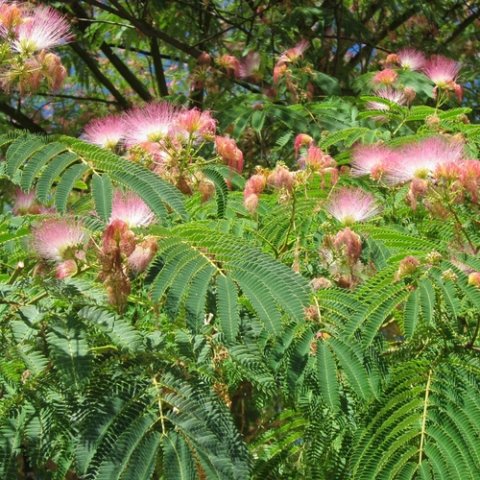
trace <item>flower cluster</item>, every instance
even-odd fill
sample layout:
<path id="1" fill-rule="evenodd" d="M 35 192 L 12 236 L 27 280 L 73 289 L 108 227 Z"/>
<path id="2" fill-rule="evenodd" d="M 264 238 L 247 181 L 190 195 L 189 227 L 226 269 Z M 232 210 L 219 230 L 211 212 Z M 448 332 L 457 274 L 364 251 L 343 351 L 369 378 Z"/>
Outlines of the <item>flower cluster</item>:
<path id="1" fill-rule="evenodd" d="M 460 102 L 463 95 L 462 87 L 457 82 L 460 67 L 460 63 L 441 55 L 433 55 L 427 59 L 424 53 L 411 48 L 405 48 L 396 53 L 388 55 L 385 61 L 385 68 L 375 73 L 372 79 L 375 95 L 400 105 L 412 103 L 416 93 L 410 88 L 402 85 L 400 73 L 407 71 L 417 71 L 422 73 L 431 80 L 434 85 L 432 93 L 436 98 L 440 93 L 447 97 L 449 93 L 454 93 Z M 366 107 L 375 110 L 389 110 L 388 104 L 379 102 L 369 102 Z"/>
<path id="2" fill-rule="evenodd" d="M 140 198 L 133 194 L 115 191 L 112 205 L 112 212 L 107 227 L 104 232 L 100 248 L 99 255 L 101 266 L 100 278 L 106 287 L 111 303 L 117 306 L 121 311 L 124 307 L 131 288 L 129 273 L 137 274 L 144 271 L 153 258 L 157 250 L 157 243 L 153 237 L 140 238 L 131 230 L 134 228 L 145 227 L 151 224 L 154 220 L 153 212 Z"/>
<path id="3" fill-rule="evenodd" d="M 85 228 L 79 223 L 70 219 L 63 219 L 51 218 L 40 223 L 33 229 L 32 236 L 32 247 L 38 256 L 44 260 L 56 263 L 56 276 L 60 279 L 70 276 L 76 273 L 78 269 L 78 263 L 85 259 L 85 249 L 88 238 Z"/>
<path id="4" fill-rule="evenodd" d="M 58 89 L 66 78 L 67 72 L 59 57 L 50 50 L 72 40 L 69 23 L 66 18 L 50 7 L 40 6 L 34 8 L 24 4 L 2 2 L 0 6 L 0 34 L 4 55 L 1 67 L 1 86 L 7 90 L 17 87 L 22 94 L 36 91 L 45 80 L 51 89 Z"/>
<path id="5" fill-rule="evenodd" d="M 472 202 L 478 203 L 478 190 L 480 186 L 480 161 L 466 158 L 464 145 L 459 139 L 452 137 L 434 136 L 396 148 L 390 148 L 384 145 L 375 144 L 371 145 L 359 145 L 354 148 L 352 154 L 352 175 L 359 176 L 368 175 L 374 180 L 381 181 L 391 186 L 410 184 L 407 199 L 412 208 L 416 208 L 417 200 L 422 197 L 428 197 L 425 205 L 440 214 L 439 206 L 442 201 L 455 202 L 463 201 L 467 196 Z"/>
<path id="6" fill-rule="evenodd" d="M 228 165 L 231 169 L 240 173 L 243 168 L 243 154 L 233 139 L 216 135 L 216 122 L 209 111 L 202 111 L 196 108 L 188 109 L 180 109 L 167 102 L 157 102 L 134 108 L 121 115 L 112 115 L 91 121 L 84 129 L 82 137 L 85 141 L 122 154 L 132 161 L 141 163 L 178 187 L 182 192 L 190 194 L 196 188 L 204 195 L 207 188 L 210 189 L 210 185 L 201 175 L 192 173 L 191 165 L 196 160 L 201 147 L 208 144 L 213 145 L 221 161 Z"/>

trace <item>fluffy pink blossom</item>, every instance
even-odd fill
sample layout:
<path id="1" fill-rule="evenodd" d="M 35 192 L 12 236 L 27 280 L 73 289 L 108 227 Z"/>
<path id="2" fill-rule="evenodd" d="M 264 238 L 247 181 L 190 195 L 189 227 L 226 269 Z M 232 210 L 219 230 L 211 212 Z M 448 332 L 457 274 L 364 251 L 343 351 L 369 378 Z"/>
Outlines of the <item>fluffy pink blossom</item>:
<path id="1" fill-rule="evenodd" d="M 443 87 L 455 82 L 461 67 L 460 63 L 441 55 L 434 55 L 427 61 L 423 68 L 424 73 L 438 86 Z"/>
<path id="2" fill-rule="evenodd" d="M 352 167 L 351 174 L 354 176 L 359 176 L 370 175 L 373 179 L 378 180 L 382 174 L 393 154 L 392 150 L 383 145 L 375 144 L 370 145 L 358 145 L 353 149 L 352 156 Z"/>
<path id="3" fill-rule="evenodd" d="M 0 3 L 0 36 L 6 36 L 10 34 L 21 22 L 23 13 L 22 8 L 14 3 L 8 3 L 3 0 Z"/>
<path id="4" fill-rule="evenodd" d="M 49 219 L 40 224 L 33 229 L 32 236 L 32 244 L 33 248 L 39 256 L 45 259 L 60 262 L 75 256 L 77 250 L 81 250 L 86 241 L 87 237 L 85 229 L 77 222 L 67 219 Z"/>
<path id="5" fill-rule="evenodd" d="M 307 150 L 306 154 L 298 160 L 299 166 L 302 168 L 310 167 L 314 170 L 322 170 L 326 168 L 330 168 L 335 166 L 336 164 L 335 160 L 331 156 L 324 152 L 321 148 L 311 144 Z"/>
<path id="6" fill-rule="evenodd" d="M 289 171 L 285 166 L 281 165 L 277 165 L 267 178 L 267 184 L 272 187 L 278 189 L 283 188 L 289 191 L 293 188 L 295 181 L 295 174 Z"/>
<path id="7" fill-rule="evenodd" d="M 389 161 L 385 171 L 385 179 L 388 183 L 395 184 L 406 182 L 418 178 L 426 178 L 432 175 L 440 165 L 452 162 L 455 163 L 461 160 L 463 155 L 463 145 L 458 142 L 450 142 L 440 137 L 431 137 L 415 143 L 407 145 L 397 150 L 395 160 Z"/>
<path id="8" fill-rule="evenodd" d="M 289 49 L 282 53 L 277 62 L 277 65 L 280 65 L 286 63 L 294 62 L 302 56 L 309 46 L 308 40 L 302 39 L 296 44 L 293 48 Z"/>
<path id="9" fill-rule="evenodd" d="M 375 96 L 388 100 L 399 105 L 404 105 L 408 102 L 404 92 L 400 90 L 393 89 L 393 88 L 388 87 L 375 91 Z M 379 102 L 375 101 L 367 102 L 367 108 L 373 110 L 377 110 L 386 111 L 390 110 L 390 106 L 384 103 Z"/>
<path id="10" fill-rule="evenodd" d="M 32 15 L 23 19 L 23 22 L 16 28 L 16 37 L 12 45 L 13 49 L 21 53 L 32 53 L 60 45 L 72 40 L 72 35 L 70 31 L 70 26 L 66 18 L 51 7 L 42 6 L 34 9 Z"/>
<path id="11" fill-rule="evenodd" d="M 266 185 L 266 179 L 264 175 L 260 174 L 255 174 L 248 179 L 245 185 L 244 192 L 244 197 L 246 198 L 252 194 L 258 194 L 262 193 Z"/>
<path id="12" fill-rule="evenodd" d="M 103 148 L 113 149 L 121 142 L 124 135 L 125 129 L 124 121 L 121 116 L 111 115 L 100 119 L 95 119 L 85 126 L 83 135 L 82 136 L 85 141 L 99 146 Z"/>
<path id="13" fill-rule="evenodd" d="M 243 153 L 237 146 L 235 140 L 228 137 L 216 136 L 215 139 L 215 147 L 218 154 L 224 161 L 228 166 L 239 173 L 241 173 L 243 169 L 244 160 Z"/>
<path id="14" fill-rule="evenodd" d="M 178 113 L 175 117 L 175 133 L 182 138 L 187 138 L 191 136 L 198 139 L 212 139 L 215 134 L 216 128 L 216 121 L 212 117 L 210 111 L 201 111 L 194 107 L 193 109 L 185 110 Z"/>
<path id="15" fill-rule="evenodd" d="M 374 196 L 360 188 L 348 188 L 344 187 L 336 191 L 332 194 L 326 207 L 326 210 L 341 223 L 348 224 L 367 220 L 376 215 L 380 212 L 380 208 L 377 204 Z"/>
<path id="16" fill-rule="evenodd" d="M 313 144 L 314 140 L 313 139 L 310 135 L 306 134 L 298 134 L 295 139 L 294 144 L 294 150 L 296 155 L 297 155 L 301 147 L 309 146 Z"/>
<path id="17" fill-rule="evenodd" d="M 73 275 L 77 273 L 78 267 L 76 261 L 71 259 L 68 259 L 58 264 L 55 270 L 55 275 L 57 279 L 64 279 Z"/>
<path id="18" fill-rule="evenodd" d="M 119 191 L 115 191 L 112 204 L 112 212 L 109 220 L 109 224 L 119 220 L 125 223 L 130 228 L 149 226 L 154 220 L 154 214 L 141 198 L 131 192 L 125 193 Z"/>
<path id="19" fill-rule="evenodd" d="M 36 201 L 36 196 L 35 191 L 28 192 L 24 192 L 20 189 L 16 189 L 12 210 L 15 215 L 36 214 L 40 213 L 42 208 Z"/>
<path id="20" fill-rule="evenodd" d="M 418 71 L 422 69 L 426 62 L 426 57 L 422 52 L 417 50 L 413 48 L 405 48 L 400 50 L 397 54 L 398 61 L 401 67 L 406 68 L 410 70 L 414 70 Z"/>
<path id="21" fill-rule="evenodd" d="M 226 71 L 228 76 L 238 78 L 240 77 L 240 61 L 235 57 L 231 55 L 225 54 L 217 58 L 216 61 L 217 64 Z"/>
<path id="22" fill-rule="evenodd" d="M 376 84 L 391 85 L 397 80 L 398 76 L 398 75 L 395 70 L 387 68 L 381 71 L 378 71 L 373 77 L 372 81 Z"/>
<path id="23" fill-rule="evenodd" d="M 257 73 L 259 69 L 260 65 L 261 58 L 259 53 L 254 51 L 250 51 L 245 57 L 241 59 L 239 63 L 238 74 L 238 78 L 247 78 L 251 77 Z"/>
<path id="24" fill-rule="evenodd" d="M 125 139 L 127 146 L 137 145 L 146 142 L 157 142 L 166 138 L 171 132 L 174 122 L 176 112 L 173 106 L 165 101 L 161 103 L 151 103 L 144 106 L 132 109 L 125 115 L 124 119 Z"/>
<path id="25" fill-rule="evenodd" d="M 128 263 L 129 267 L 133 272 L 138 273 L 144 272 L 155 255 L 158 249 L 157 242 L 152 238 L 147 238 L 142 242 L 136 245 L 134 250 L 128 258 Z"/>

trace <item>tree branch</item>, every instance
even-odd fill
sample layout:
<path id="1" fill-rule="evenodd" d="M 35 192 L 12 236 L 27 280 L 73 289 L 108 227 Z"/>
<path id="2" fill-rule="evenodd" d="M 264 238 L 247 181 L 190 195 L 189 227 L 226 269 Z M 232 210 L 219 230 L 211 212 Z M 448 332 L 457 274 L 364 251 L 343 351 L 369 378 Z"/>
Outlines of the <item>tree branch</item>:
<path id="1" fill-rule="evenodd" d="M 10 117 L 14 121 L 13 125 L 18 128 L 26 129 L 33 133 L 46 133 L 46 131 L 39 125 L 19 110 L 14 108 L 6 102 L 0 101 L 0 111 L 4 113 Z"/>
<path id="2" fill-rule="evenodd" d="M 106 4 L 96 0 L 82 0 L 87 3 L 114 14 L 121 18 L 128 20 L 141 32 L 148 37 L 155 37 L 174 47 L 190 56 L 197 58 L 204 52 L 195 47 L 190 46 L 172 37 L 166 33 L 143 21 L 134 17 L 116 1 L 111 1 L 111 3 L 115 5 L 116 9 Z"/>
<path id="3" fill-rule="evenodd" d="M 161 96 L 168 96 L 169 93 L 165 77 L 161 58 L 157 39 L 152 37 L 151 42 L 151 55 L 153 60 L 155 72 L 155 76 L 159 92 Z"/>
<path id="4" fill-rule="evenodd" d="M 128 67 L 113 51 L 104 41 L 100 47 L 102 51 L 112 64 L 115 68 L 130 86 L 143 100 L 147 101 L 151 101 L 153 98 L 149 91 L 137 77 L 133 73 Z"/>
<path id="5" fill-rule="evenodd" d="M 89 69 L 98 82 L 104 86 L 112 95 L 116 100 L 121 107 L 125 109 L 130 107 L 130 104 L 126 98 L 118 91 L 114 85 L 103 73 L 100 69 L 96 60 L 85 50 L 81 47 L 79 43 L 75 42 L 70 44 L 70 48 L 78 55 Z"/>

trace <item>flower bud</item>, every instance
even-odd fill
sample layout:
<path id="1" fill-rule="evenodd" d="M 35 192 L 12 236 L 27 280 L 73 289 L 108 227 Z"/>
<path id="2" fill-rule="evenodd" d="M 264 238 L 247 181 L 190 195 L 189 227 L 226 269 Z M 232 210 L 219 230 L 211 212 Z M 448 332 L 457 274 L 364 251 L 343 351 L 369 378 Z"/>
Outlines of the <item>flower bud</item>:
<path id="1" fill-rule="evenodd" d="M 251 213 L 254 213 L 258 207 L 259 199 L 258 195 L 254 194 L 250 194 L 244 198 L 244 205 L 247 210 Z"/>
<path id="2" fill-rule="evenodd" d="M 153 238 L 147 238 L 142 242 L 137 245 L 132 253 L 128 258 L 128 263 L 130 270 L 136 273 L 140 273 L 146 270 L 146 269 L 158 250 L 158 246 L 156 240 Z"/>
<path id="3" fill-rule="evenodd" d="M 468 280 L 468 284 L 471 285 L 476 286 L 474 287 L 480 288 L 480 272 L 473 272 L 469 274 Z"/>
<path id="4" fill-rule="evenodd" d="M 285 167 L 279 164 L 270 174 L 267 179 L 267 184 L 272 187 L 277 189 L 284 188 L 290 191 L 294 184 L 294 174 Z"/>
<path id="5" fill-rule="evenodd" d="M 408 256 L 403 259 L 399 262 L 399 267 L 395 275 L 395 278 L 397 281 L 413 274 L 417 270 L 420 265 L 420 261 L 416 258 L 412 256 Z"/>
<path id="6" fill-rule="evenodd" d="M 332 286 L 332 282 L 328 279 L 324 277 L 317 277 L 313 279 L 312 279 L 310 283 L 311 286 L 314 291 L 318 291 L 316 290 L 331 288 Z"/>
<path id="7" fill-rule="evenodd" d="M 78 270 L 76 262 L 73 260 L 66 260 L 66 261 L 59 263 L 56 267 L 55 271 L 55 275 L 57 279 L 64 279 L 68 277 L 70 277 L 77 273 Z"/>
<path id="8" fill-rule="evenodd" d="M 362 242 L 360 236 L 352 231 L 348 226 L 341 231 L 337 233 L 333 242 L 334 247 L 342 253 L 346 257 L 347 261 L 350 265 L 354 265 L 360 257 L 362 249 Z"/>

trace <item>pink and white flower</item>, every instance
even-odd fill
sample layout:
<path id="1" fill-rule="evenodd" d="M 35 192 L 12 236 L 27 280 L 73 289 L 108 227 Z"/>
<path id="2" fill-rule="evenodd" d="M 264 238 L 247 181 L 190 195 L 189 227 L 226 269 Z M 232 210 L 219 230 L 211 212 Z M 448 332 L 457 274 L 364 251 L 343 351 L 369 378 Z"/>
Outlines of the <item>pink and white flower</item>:
<path id="1" fill-rule="evenodd" d="M 13 206 L 12 209 L 13 213 L 16 215 L 37 214 L 41 212 L 42 208 L 36 201 L 36 195 L 35 191 L 23 192 L 21 189 L 17 189 L 15 193 Z"/>
<path id="2" fill-rule="evenodd" d="M 385 179 L 388 183 L 397 184 L 413 180 L 415 178 L 427 178 L 433 174 L 439 166 L 443 164 L 459 162 L 463 156 L 463 146 L 461 143 L 448 141 L 440 137 L 431 137 L 415 143 L 404 146 L 396 151 L 395 159 L 388 162 L 385 172 Z"/>
<path id="3" fill-rule="evenodd" d="M 135 273 L 140 273 L 146 270 L 146 269 L 156 253 L 158 248 L 156 240 L 152 238 L 146 238 L 142 243 L 137 244 L 134 250 L 128 257 L 128 264 L 130 269 Z"/>
<path id="4" fill-rule="evenodd" d="M 292 48 L 289 49 L 282 53 L 277 62 L 277 65 L 279 65 L 287 63 L 294 62 L 303 56 L 304 52 L 306 51 L 309 46 L 308 40 L 302 39 Z"/>
<path id="5" fill-rule="evenodd" d="M 392 69 L 388 68 L 381 71 L 379 71 L 374 75 L 372 80 L 374 84 L 391 85 L 397 80 L 398 76 L 397 72 Z"/>
<path id="6" fill-rule="evenodd" d="M 20 53 L 26 53 L 31 54 L 38 51 L 51 48 L 65 43 L 71 41 L 73 37 L 70 31 L 70 26 L 66 18 L 51 7 L 39 7 L 34 9 L 31 16 L 24 18 L 22 23 L 16 28 L 16 37 L 12 45 L 13 49 Z"/>
<path id="7" fill-rule="evenodd" d="M 136 195 L 130 192 L 124 193 L 117 191 L 114 194 L 112 205 L 112 212 L 109 220 L 109 224 L 119 220 L 125 223 L 129 228 L 144 227 L 149 225 L 154 221 L 155 217 L 153 213 L 143 200 Z"/>
<path id="8" fill-rule="evenodd" d="M 336 191 L 332 194 L 325 209 L 336 219 L 343 224 L 350 224 L 367 220 L 375 216 L 380 212 L 380 208 L 377 204 L 374 196 L 360 188 L 348 188 L 344 187 Z"/>
<path id="9" fill-rule="evenodd" d="M 254 51 L 250 51 L 245 57 L 240 60 L 238 71 L 238 78 L 247 78 L 251 77 L 257 73 L 260 67 L 261 58 L 259 53 Z"/>
<path id="10" fill-rule="evenodd" d="M 173 106 L 166 102 L 161 103 L 151 103 L 141 107 L 132 109 L 125 115 L 124 119 L 125 139 L 127 146 L 132 146 L 147 142 L 157 142 L 165 139 L 171 133 L 175 118 L 176 112 Z"/>
<path id="11" fill-rule="evenodd" d="M 83 135 L 82 136 L 85 141 L 99 146 L 103 148 L 112 149 L 119 145 L 123 138 L 125 130 L 124 121 L 122 117 L 115 115 L 111 115 L 100 119 L 95 119 L 85 126 Z"/>
<path id="12" fill-rule="evenodd" d="M 441 55 L 433 55 L 426 63 L 423 68 L 424 73 L 439 87 L 445 87 L 455 82 L 461 67 L 460 63 Z"/>
<path id="13" fill-rule="evenodd" d="M 211 139 L 214 137 L 216 129 L 216 122 L 209 111 L 201 111 L 195 107 L 194 109 L 185 110 L 178 113 L 175 118 L 175 134 L 182 139 L 192 136 L 196 139 Z"/>
<path id="14" fill-rule="evenodd" d="M 32 234 L 32 245 L 37 254 L 44 259 L 59 262 L 76 257 L 78 258 L 77 252 L 82 249 L 87 239 L 87 233 L 81 224 L 72 220 L 66 219 L 48 219 L 34 228 Z"/>
<path id="15" fill-rule="evenodd" d="M 382 89 L 375 91 L 375 96 L 385 99 L 393 103 L 400 105 L 405 105 L 407 102 L 407 98 L 402 90 L 398 90 L 391 88 L 387 87 Z M 375 101 L 371 101 L 367 103 L 366 107 L 371 110 L 377 110 L 386 111 L 390 110 L 390 106 L 387 104 Z"/>
<path id="16" fill-rule="evenodd" d="M 351 172 L 352 176 L 359 176 L 370 175 L 372 179 L 378 180 L 387 166 L 389 161 L 391 161 L 393 154 L 392 150 L 384 145 L 373 144 L 371 145 L 358 145 L 353 149 L 352 156 L 352 160 L 351 164 L 352 168 Z"/>
<path id="17" fill-rule="evenodd" d="M 228 137 L 216 136 L 215 139 L 215 147 L 218 154 L 227 165 L 232 169 L 240 173 L 242 172 L 243 168 L 244 160 L 243 153 L 238 147 L 234 139 Z"/>
<path id="18" fill-rule="evenodd" d="M 426 61 L 426 57 L 422 52 L 417 50 L 413 48 L 405 48 L 400 50 L 397 54 L 398 61 L 401 67 L 411 70 L 420 71 L 425 65 Z"/>

